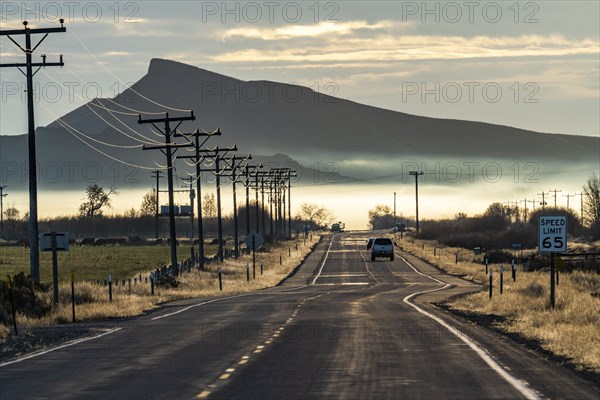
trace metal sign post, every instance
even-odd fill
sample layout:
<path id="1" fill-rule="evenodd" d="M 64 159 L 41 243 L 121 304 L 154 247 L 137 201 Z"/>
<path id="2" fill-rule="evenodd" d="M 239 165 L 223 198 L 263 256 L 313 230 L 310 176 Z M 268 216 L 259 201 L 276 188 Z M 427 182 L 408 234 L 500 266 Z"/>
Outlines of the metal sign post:
<path id="1" fill-rule="evenodd" d="M 40 241 L 40 246 L 42 251 L 51 251 L 52 253 L 53 288 L 53 298 L 54 304 L 58 304 L 59 299 L 58 286 L 58 268 L 57 251 L 68 251 L 69 245 L 69 237 L 68 233 L 60 233 L 52 232 L 42 234 Z"/>
<path id="2" fill-rule="evenodd" d="M 553 309 L 555 306 L 555 254 L 567 251 L 567 216 L 540 216 L 538 226 L 538 251 L 541 253 L 550 253 L 550 304 Z"/>

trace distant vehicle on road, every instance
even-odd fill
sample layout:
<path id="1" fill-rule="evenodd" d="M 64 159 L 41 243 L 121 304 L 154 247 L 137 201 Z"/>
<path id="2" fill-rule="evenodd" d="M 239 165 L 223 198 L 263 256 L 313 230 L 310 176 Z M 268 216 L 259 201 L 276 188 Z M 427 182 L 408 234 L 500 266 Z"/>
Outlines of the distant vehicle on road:
<path id="1" fill-rule="evenodd" d="M 371 248 L 371 261 L 375 261 L 376 257 L 390 258 L 390 262 L 394 260 L 394 244 L 391 238 L 376 238 L 375 239 Z"/>
<path id="2" fill-rule="evenodd" d="M 333 223 L 331 227 L 331 232 L 342 232 L 345 227 L 345 224 L 342 224 L 341 222 L 339 223 Z"/>
<path id="3" fill-rule="evenodd" d="M 375 238 L 369 238 L 367 242 L 367 250 L 370 250 L 372 247 L 373 243 L 375 240 Z"/>

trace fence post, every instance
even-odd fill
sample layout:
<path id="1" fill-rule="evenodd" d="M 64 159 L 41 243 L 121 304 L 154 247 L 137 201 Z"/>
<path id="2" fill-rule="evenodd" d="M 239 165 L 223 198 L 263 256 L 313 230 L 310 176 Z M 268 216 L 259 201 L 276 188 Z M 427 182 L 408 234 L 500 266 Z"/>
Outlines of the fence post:
<path id="1" fill-rule="evenodd" d="M 484 260 L 485 264 L 486 274 L 488 274 L 488 259 L 486 256 Z M 490 274 L 491 276 L 491 272 L 489 272 Z"/>
<path id="2" fill-rule="evenodd" d="M 513 282 L 516 282 L 516 268 L 514 259 L 512 259 L 512 276 Z"/>
<path id="3" fill-rule="evenodd" d="M 260 267 L 260 274 L 263 275 L 263 264 L 261 264 Z"/>
<path id="4" fill-rule="evenodd" d="M 489 269 L 489 296 L 490 300 L 492 298 L 493 288 L 493 269 Z M 487 267 L 487 264 L 486 265 Z"/>
<path id="5" fill-rule="evenodd" d="M 500 294 L 503 294 L 503 267 L 500 267 Z"/>
<path id="6" fill-rule="evenodd" d="M 155 293 L 154 286 L 154 278 L 155 274 L 153 271 L 150 275 L 151 292 L 151 295 L 154 296 L 154 291 Z"/>
<path id="7" fill-rule="evenodd" d="M 110 273 L 108 276 L 108 282 L 109 298 L 109 302 L 112 302 L 112 276 Z"/>
<path id="8" fill-rule="evenodd" d="M 221 267 L 218 267 L 218 272 L 219 286 L 221 292 L 223 290 L 222 283 L 222 274 Z"/>
<path id="9" fill-rule="evenodd" d="M 74 274 L 75 276 L 74 270 L 70 270 L 71 290 L 72 310 L 72 322 L 74 323 L 76 322 L 75 309 L 75 299 L 74 280 Z"/>
<path id="10" fill-rule="evenodd" d="M 248 262 L 247 261 L 246 268 L 247 282 L 251 281 L 250 280 L 250 267 Z"/>
<path id="11" fill-rule="evenodd" d="M 128 293 L 131 294 L 131 278 L 128 278 Z"/>

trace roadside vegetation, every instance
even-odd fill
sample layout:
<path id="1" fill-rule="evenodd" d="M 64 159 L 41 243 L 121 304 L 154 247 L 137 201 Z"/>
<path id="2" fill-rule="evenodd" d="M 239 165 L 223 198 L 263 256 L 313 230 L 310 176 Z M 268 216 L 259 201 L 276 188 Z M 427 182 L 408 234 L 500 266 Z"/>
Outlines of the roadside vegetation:
<path id="1" fill-rule="evenodd" d="M 117 317 L 132 317 L 153 309 L 168 301 L 190 298 L 250 292 L 276 285 L 288 276 L 307 256 L 320 239 L 315 233 L 306 239 L 283 241 L 266 245 L 265 250 L 256 253 L 256 279 L 252 270 L 252 254 L 243 254 L 238 259 L 230 258 L 221 263 L 215 262 L 207 264 L 204 270 L 195 269 L 181 273 L 177 281 L 171 280 L 156 286 L 153 297 L 148 276 L 156 267 L 157 260 L 168 260 L 168 247 L 155 249 L 144 246 L 139 248 L 131 247 L 116 249 L 119 246 L 87 249 L 73 248 L 74 256 L 63 255 L 58 305 L 53 305 L 51 285 L 48 278 L 48 270 L 42 273 L 43 284 L 37 286 L 23 273 L 24 267 L 7 266 L 13 273 L 13 298 L 18 307 L 17 318 L 18 327 L 25 331 L 30 328 L 71 322 L 71 291 L 68 268 L 77 266 L 75 289 L 76 317 L 78 322 L 102 320 Z M 0 338 L 6 337 L 12 324 L 6 279 L 0 282 Z M 109 272 L 113 274 L 113 297 L 111 302 L 105 280 Z M 219 287 L 218 268 L 222 275 L 222 292 Z M 90 257 L 88 262 L 83 254 L 80 260 L 77 255 L 86 251 Z M 250 267 L 250 281 L 247 281 L 246 266 Z M 263 275 L 259 270 L 263 264 Z M 75 260 L 68 261 L 69 256 Z"/>
<path id="2" fill-rule="evenodd" d="M 489 253 L 496 258 L 489 260 L 489 268 L 493 269 L 493 296 L 490 300 L 487 290 L 456 298 L 448 303 L 451 308 L 463 312 L 502 317 L 496 327 L 506 332 L 518 334 L 527 339 L 538 342 L 542 348 L 572 361 L 578 368 L 592 370 L 600 374 L 600 347 L 597 342 L 600 329 L 600 262 L 591 258 L 586 261 L 565 259 L 559 274 L 559 282 L 556 288 L 556 307 L 552 309 L 549 302 L 549 259 L 535 255 L 535 250 L 523 254 L 524 261 L 536 258 L 535 269 L 526 263 L 519 263 L 519 252 L 512 250 Z M 476 255 L 472 249 L 444 246 L 438 242 L 409 238 L 398 241 L 402 249 L 421 258 L 447 272 L 484 285 L 489 285 L 489 277 L 486 273 L 484 260 L 487 254 Z M 590 244 L 575 241 L 569 243 L 570 251 L 579 252 L 600 252 L 600 241 Z M 511 279 L 511 263 L 513 257 L 517 263 L 516 283 Z M 500 266 L 504 268 L 503 281 L 503 294 L 499 293 Z"/>

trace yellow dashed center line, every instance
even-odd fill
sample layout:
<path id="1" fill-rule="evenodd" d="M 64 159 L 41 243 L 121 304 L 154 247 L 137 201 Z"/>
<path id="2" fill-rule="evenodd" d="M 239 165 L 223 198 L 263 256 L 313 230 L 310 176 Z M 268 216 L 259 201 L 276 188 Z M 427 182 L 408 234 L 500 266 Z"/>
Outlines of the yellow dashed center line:
<path id="1" fill-rule="evenodd" d="M 195 397 L 200 398 L 207 398 L 210 394 L 212 392 L 205 390 L 203 391 Z"/>
<path id="2" fill-rule="evenodd" d="M 232 374 L 226 373 L 224 374 L 222 374 L 219 378 L 220 380 L 224 380 L 228 379 L 231 375 Z"/>

